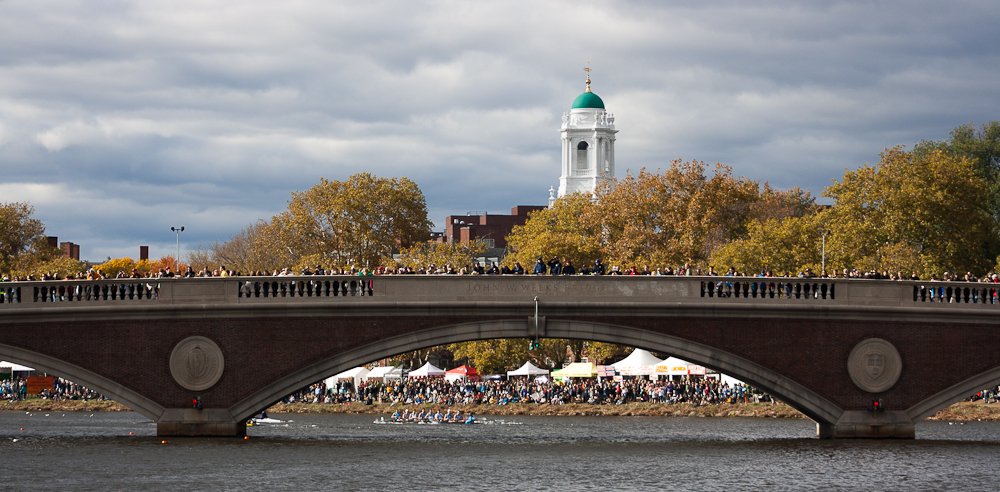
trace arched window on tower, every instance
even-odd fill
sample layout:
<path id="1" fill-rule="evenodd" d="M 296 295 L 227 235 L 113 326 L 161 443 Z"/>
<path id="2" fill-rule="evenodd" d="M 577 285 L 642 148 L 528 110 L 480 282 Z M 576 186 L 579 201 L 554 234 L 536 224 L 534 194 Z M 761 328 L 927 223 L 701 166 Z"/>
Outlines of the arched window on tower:
<path id="1" fill-rule="evenodd" d="M 577 170 L 584 170 L 588 169 L 588 165 L 587 152 L 589 146 L 586 141 L 581 141 L 577 147 Z"/>

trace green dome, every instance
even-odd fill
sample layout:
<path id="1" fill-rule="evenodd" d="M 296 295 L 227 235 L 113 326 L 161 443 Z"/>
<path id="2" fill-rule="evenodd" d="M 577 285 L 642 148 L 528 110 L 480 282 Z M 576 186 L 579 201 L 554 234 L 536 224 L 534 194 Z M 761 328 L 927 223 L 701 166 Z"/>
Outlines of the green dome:
<path id="1" fill-rule="evenodd" d="M 584 108 L 601 109 L 605 109 L 604 103 L 600 97 L 591 92 L 584 92 L 575 99 L 572 105 L 572 109 Z"/>

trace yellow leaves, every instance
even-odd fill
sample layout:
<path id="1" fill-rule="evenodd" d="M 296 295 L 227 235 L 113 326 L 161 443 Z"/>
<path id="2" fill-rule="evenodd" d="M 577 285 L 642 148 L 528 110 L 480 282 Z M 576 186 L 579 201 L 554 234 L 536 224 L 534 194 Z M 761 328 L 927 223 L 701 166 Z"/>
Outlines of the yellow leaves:
<path id="1" fill-rule="evenodd" d="M 10 203 L 0 203 L 0 275 L 10 276 L 16 273 L 32 270 L 37 264 L 57 257 L 59 251 L 48 246 L 44 236 L 45 228 L 41 221 L 33 218 L 34 208 L 27 202 L 12 202 Z"/>
<path id="2" fill-rule="evenodd" d="M 424 241 L 428 238 L 431 224 L 428 219 L 425 199 L 416 184 L 407 178 L 378 178 L 366 173 L 352 175 L 346 182 L 322 180 L 310 190 L 293 193 L 287 212 L 275 218 L 283 227 L 285 240 L 296 256 L 315 254 L 331 263 L 345 266 L 354 265 L 375 267 L 391 256 L 394 250 Z"/>
<path id="3" fill-rule="evenodd" d="M 415 245 L 401 251 L 397 261 L 401 265 L 410 267 L 414 269 L 427 268 L 432 265 L 439 266 L 453 265 L 456 270 L 464 266 L 471 266 L 474 259 L 485 255 L 487 251 L 486 245 L 481 242 L 475 241 L 467 243 L 441 243 L 429 242 Z"/>
<path id="4" fill-rule="evenodd" d="M 582 266 L 600 257 L 608 264 L 629 265 L 679 266 L 688 263 L 703 266 L 714 251 L 729 241 L 742 237 L 751 221 L 802 215 L 812 206 L 813 200 L 808 193 L 795 189 L 784 193 L 743 178 L 733 178 L 731 168 L 716 164 L 710 177 L 704 163 L 698 161 L 682 162 L 677 160 L 662 174 L 654 174 L 644 170 L 598 189 L 596 202 L 585 196 L 565 197 L 557 201 L 554 208 L 535 213 L 523 228 L 516 228 L 507 241 L 515 252 L 508 261 L 532 262 L 538 257 L 558 256 L 568 258 Z"/>
<path id="5" fill-rule="evenodd" d="M 989 214 L 989 187 L 976 173 L 972 161 L 952 156 L 940 151 L 911 153 L 898 146 L 884 151 L 877 166 L 864 166 L 855 171 L 847 171 L 841 183 L 836 182 L 824 191 L 824 195 L 836 199 L 829 223 L 833 243 L 845 253 L 845 267 L 856 265 L 861 268 L 917 271 L 924 276 L 953 269 L 983 272 L 991 266 L 990 245 L 996 243 L 995 224 Z"/>
<path id="6" fill-rule="evenodd" d="M 529 218 L 525 225 L 515 227 L 507 239 L 510 252 L 504 260 L 505 265 L 512 266 L 516 261 L 530 269 L 536 258 L 542 255 L 546 261 L 554 256 L 573 261 L 577 268 L 585 264 L 589 264 L 601 256 L 598 224 L 594 222 L 592 210 L 595 206 L 589 194 L 576 193 L 564 197 L 556 201 L 553 207 L 530 213 Z"/>

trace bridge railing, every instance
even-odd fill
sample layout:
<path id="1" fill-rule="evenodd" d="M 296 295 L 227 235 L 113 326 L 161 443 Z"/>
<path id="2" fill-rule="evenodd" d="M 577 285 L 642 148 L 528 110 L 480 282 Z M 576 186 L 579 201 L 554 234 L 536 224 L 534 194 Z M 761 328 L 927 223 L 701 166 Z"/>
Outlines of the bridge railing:
<path id="1" fill-rule="evenodd" d="M 1000 284 L 953 282 L 900 282 L 883 280 L 659 276 L 470 276 L 393 275 L 389 276 L 308 276 L 81 280 L 0 283 L 0 309 L 23 307 L 70 307 L 91 304 L 125 306 L 139 304 L 262 304 L 313 303 L 378 300 L 397 302 L 519 302 L 537 295 L 545 302 L 582 303 L 605 302 L 624 302 L 660 305 L 665 303 L 798 305 L 804 303 L 838 306 L 887 306 L 946 309 L 986 309 L 1000 305 Z"/>
<path id="2" fill-rule="evenodd" d="M 370 296 L 374 295 L 374 281 L 372 277 L 358 277 L 332 278 L 320 276 L 312 277 L 256 277 L 245 280 L 239 287 L 237 298 L 258 298 L 331 297 Z"/>
<path id="3" fill-rule="evenodd" d="M 1000 304 L 998 297 L 1000 293 L 1000 284 L 988 284 L 952 282 L 947 283 L 936 282 L 932 283 L 919 283 L 912 286 L 913 292 L 913 301 L 919 303 L 979 304 Z"/>
<path id="4" fill-rule="evenodd" d="M 138 301 L 158 299 L 160 285 L 157 279 L 117 279 L 113 281 L 104 280 L 96 281 L 59 281 L 0 283 L 0 304 L 5 305 L 21 304 L 102 301 Z"/>
<path id="5" fill-rule="evenodd" d="M 711 280 L 701 282 L 700 297 L 726 298 L 779 299 L 789 300 L 798 299 L 835 300 L 836 284 L 825 279 L 820 281 L 811 281 L 803 279 L 791 280 L 780 278 L 724 277 L 716 277 Z"/>

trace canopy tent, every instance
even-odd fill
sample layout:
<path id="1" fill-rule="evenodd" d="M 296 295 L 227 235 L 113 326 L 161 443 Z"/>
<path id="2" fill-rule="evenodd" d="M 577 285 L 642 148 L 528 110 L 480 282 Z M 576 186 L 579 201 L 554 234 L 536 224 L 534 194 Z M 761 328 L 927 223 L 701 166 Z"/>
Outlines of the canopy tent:
<path id="1" fill-rule="evenodd" d="M 636 348 L 627 358 L 612 365 L 621 375 L 648 375 L 657 374 L 656 365 L 664 361 L 645 350 Z"/>
<path id="2" fill-rule="evenodd" d="M 561 379 L 577 377 L 586 377 L 584 378 L 596 377 L 597 373 L 597 369 L 595 364 L 591 362 L 582 362 L 578 363 L 572 363 L 566 367 L 560 370 L 554 371 L 550 375 L 554 378 Z"/>
<path id="3" fill-rule="evenodd" d="M 545 375 L 549 374 L 549 370 L 538 368 L 529 361 L 517 369 L 512 371 L 508 371 L 507 374 L 508 377 L 517 376 L 532 376 Z"/>
<path id="4" fill-rule="evenodd" d="M 449 370 L 445 372 L 445 379 L 449 381 L 453 381 L 466 378 L 478 379 L 478 373 L 475 368 L 473 368 L 463 365 L 462 366 Z"/>
<path id="5" fill-rule="evenodd" d="M 384 381 L 391 379 L 401 379 L 403 374 L 401 367 L 393 366 L 388 366 L 384 367 L 377 367 L 373 369 L 361 378 L 367 380 L 380 379 Z"/>
<path id="6" fill-rule="evenodd" d="M 435 377 L 439 377 L 444 376 L 445 372 L 444 370 L 437 367 L 428 362 L 423 366 L 415 371 L 411 371 L 408 375 L 408 378 L 416 378 Z"/>
<path id="7" fill-rule="evenodd" d="M 355 367 L 326 379 L 325 381 L 327 388 L 334 387 L 339 382 L 345 380 L 350 380 L 356 389 L 359 385 L 361 381 L 370 371 L 363 367 Z"/>
<path id="8" fill-rule="evenodd" d="M 19 372 L 27 372 L 34 371 L 34 369 L 29 367 L 18 364 L 12 362 L 4 361 L 0 361 L 0 372 L 8 373 Z"/>

